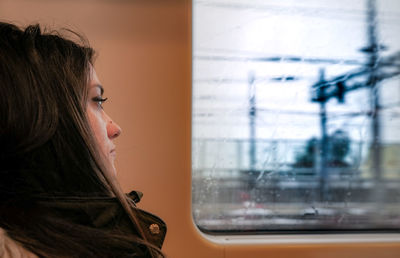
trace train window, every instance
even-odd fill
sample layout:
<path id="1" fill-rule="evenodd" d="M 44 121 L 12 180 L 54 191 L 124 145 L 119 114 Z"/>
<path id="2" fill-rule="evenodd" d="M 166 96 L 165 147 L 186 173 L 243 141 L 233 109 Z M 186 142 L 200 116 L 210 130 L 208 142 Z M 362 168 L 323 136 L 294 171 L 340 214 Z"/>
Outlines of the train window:
<path id="1" fill-rule="evenodd" d="M 203 231 L 211 234 L 253 232 L 357 232 L 400 231 L 400 33 L 400 2 L 396 0 L 306 0 L 302 1 L 286 0 L 247 1 L 243 0 L 194 0 L 193 5 L 193 62 L 192 209 L 195 223 Z"/>

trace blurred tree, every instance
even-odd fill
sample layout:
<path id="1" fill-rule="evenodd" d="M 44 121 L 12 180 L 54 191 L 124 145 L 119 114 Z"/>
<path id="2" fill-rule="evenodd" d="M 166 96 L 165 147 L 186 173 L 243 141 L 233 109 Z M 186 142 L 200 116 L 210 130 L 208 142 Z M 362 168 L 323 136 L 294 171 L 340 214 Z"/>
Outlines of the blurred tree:
<path id="1" fill-rule="evenodd" d="M 350 140 L 347 134 L 347 133 L 342 130 L 338 129 L 340 130 L 337 130 L 329 137 L 328 142 L 329 146 L 328 147 L 328 159 L 327 166 L 330 167 L 349 167 L 349 165 L 345 160 L 346 157 L 349 152 L 350 148 Z"/>
<path id="2" fill-rule="evenodd" d="M 317 138 L 313 137 L 307 141 L 304 151 L 304 152 L 298 154 L 296 158 L 296 161 L 293 166 L 297 168 L 310 168 L 314 167 L 314 161 L 318 146 L 318 142 Z"/>
<path id="3" fill-rule="evenodd" d="M 345 161 L 345 159 L 349 152 L 350 148 L 350 139 L 345 131 L 338 129 L 332 135 L 328 136 L 327 143 L 328 143 L 327 154 L 327 163 L 326 163 L 328 167 L 334 167 L 336 168 L 347 167 L 351 166 Z M 303 152 L 302 152 L 297 155 L 295 163 L 294 162 L 293 167 L 298 168 L 313 168 L 316 164 L 316 160 L 320 157 L 316 156 L 319 154 L 320 146 L 319 147 L 320 142 L 317 138 L 313 137 L 307 141 Z"/>

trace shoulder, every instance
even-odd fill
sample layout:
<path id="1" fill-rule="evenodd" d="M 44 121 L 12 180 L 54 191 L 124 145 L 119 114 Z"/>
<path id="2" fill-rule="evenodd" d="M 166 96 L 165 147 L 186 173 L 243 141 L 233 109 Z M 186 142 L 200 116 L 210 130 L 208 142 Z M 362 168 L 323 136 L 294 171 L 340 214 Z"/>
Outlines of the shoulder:
<path id="1" fill-rule="evenodd" d="M 166 235 L 167 228 L 165 222 L 157 216 L 151 213 L 137 208 L 137 214 L 139 219 L 139 223 L 144 232 L 143 232 L 145 235 L 147 240 L 154 245 L 161 249 L 162 246 Z"/>
<path id="2" fill-rule="evenodd" d="M 29 251 L 27 250 L 18 243 L 9 237 L 5 231 L 1 228 L 0 229 L 0 257 L 5 258 L 37 258 L 37 256 Z"/>

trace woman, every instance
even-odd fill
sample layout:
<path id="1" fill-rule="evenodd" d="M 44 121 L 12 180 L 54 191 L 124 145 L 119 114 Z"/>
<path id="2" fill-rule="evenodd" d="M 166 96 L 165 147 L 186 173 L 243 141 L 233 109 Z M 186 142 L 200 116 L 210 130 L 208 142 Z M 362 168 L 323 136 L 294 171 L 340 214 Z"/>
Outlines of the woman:
<path id="1" fill-rule="evenodd" d="M 42 33 L 38 25 L 27 27 L 24 31 L 9 23 L 0 23 L 0 165 L 0 257 L 18 257 L 18 253 L 31 257 L 153 257 L 164 256 L 160 250 L 166 231 L 165 224 L 155 216 L 136 208 L 134 204 L 140 200 L 141 194 L 133 191 L 128 195 L 123 194 L 116 180 L 114 167 L 115 151 L 113 140 L 120 135 L 121 130 L 103 110 L 103 89 L 93 68 L 93 51 L 80 37 L 81 45 L 61 36 L 57 33 Z"/>

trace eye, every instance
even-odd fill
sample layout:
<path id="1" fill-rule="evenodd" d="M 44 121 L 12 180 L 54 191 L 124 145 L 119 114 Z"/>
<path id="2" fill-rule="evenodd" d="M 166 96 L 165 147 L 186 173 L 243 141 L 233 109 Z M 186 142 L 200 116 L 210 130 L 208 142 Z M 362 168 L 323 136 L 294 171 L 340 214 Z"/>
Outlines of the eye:
<path id="1" fill-rule="evenodd" d="M 95 102 L 96 102 L 101 109 L 103 109 L 103 106 L 102 106 L 105 101 L 107 101 L 108 98 L 103 98 L 98 96 L 96 97 L 95 97 L 91 100 Z"/>

